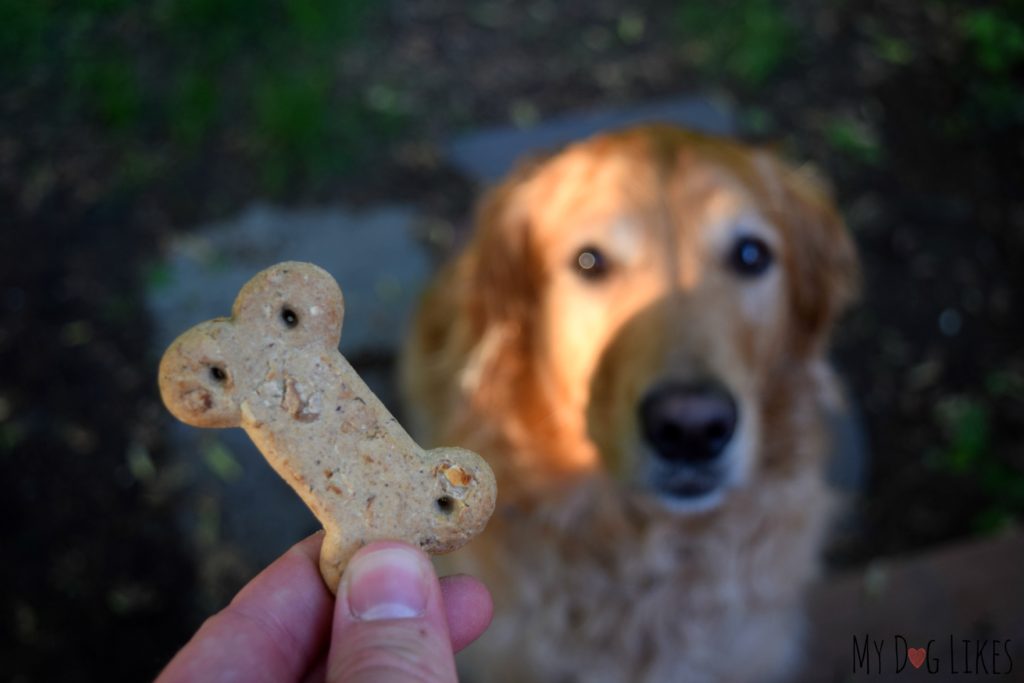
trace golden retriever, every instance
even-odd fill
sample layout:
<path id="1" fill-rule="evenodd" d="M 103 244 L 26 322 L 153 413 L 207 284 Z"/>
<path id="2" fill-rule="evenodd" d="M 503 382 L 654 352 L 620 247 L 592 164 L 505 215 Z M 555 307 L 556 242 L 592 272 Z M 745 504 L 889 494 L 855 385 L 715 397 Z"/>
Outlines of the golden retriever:
<path id="1" fill-rule="evenodd" d="M 483 536 L 453 558 L 455 567 L 482 577 L 495 595 L 496 618 L 488 634 L 466 656 L 475 681 L 766 681 L 783 679 L 800 662 L 801 593 L 816 571 L 816 559 L 831 505 L 822 472 L 828 445 L 825 411 L 836 387 L 824 356 L 831 327 L 858 287 L 856 250 L 834 205 L 813 175 L 785 164 L 769 151 L 657 124 L 600 135 L 523 166 L 484 198 L 471 241 L 426 293 L 400 364 L 403 389 L 412 423 L 427 442 L 470 447 L 485 456 L 499 477 L 499 509 Z"/>

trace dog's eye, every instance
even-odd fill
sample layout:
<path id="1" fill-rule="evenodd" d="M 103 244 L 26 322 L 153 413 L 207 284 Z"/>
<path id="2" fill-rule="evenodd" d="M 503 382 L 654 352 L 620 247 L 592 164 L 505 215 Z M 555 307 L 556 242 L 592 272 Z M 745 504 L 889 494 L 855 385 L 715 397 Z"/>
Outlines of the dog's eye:
<path id="1" fill-rule="evenodd" d="M 762 239 L 755 237 L 743 237 L 737 241 L 733 247 L 728 260 L 730 267 L 742 276 L 747 277 L 757 276 L 766 271 L 773 261 L 773 255 L 767 244 Z"/>
<path id="2" fill-rule="evenodd" d="M 574 262 L 574 266 L 578 274 L 585 279 L 590 280 L 597 280 L 601 279 L 607 275 L 610 268 L 608 260 L 602 251 L 596 247 L 587 245 L 578 252 Z"/>

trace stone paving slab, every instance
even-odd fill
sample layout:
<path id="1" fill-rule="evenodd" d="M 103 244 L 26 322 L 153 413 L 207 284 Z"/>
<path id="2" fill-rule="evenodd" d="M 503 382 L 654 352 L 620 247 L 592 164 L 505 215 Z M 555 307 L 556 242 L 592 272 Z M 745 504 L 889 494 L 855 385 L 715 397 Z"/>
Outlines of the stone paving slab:
<path id="1" fill-rule="evenodd" d="M 234 293 L 259 270 L 284 260 L 313 261 L 333 274 L 341 286 L 347 303 L 341 350 L 347 354 L 394 348 L 431 267 L 425 252 L 414 240 L 415 211 L 410 207 L 390 206 L 354 213 L 338 206 L 319 209 L 285 209 L 256 204 L 235 219 L 193 230 L 173 242 L 165 253 L 164 267 L 147 299 L 156 324 L 156 341 L 161 349 L 195 321 L 229 313 Z"/>
<path id="2" fill-rule="evenodd" d="M 1019 530 L 999 537 L 956 544 L 920 555 L 876 562 L 860 571 L 829 579 L 816 586 L 811 597 L 811 621 L 805 673 L 796 683 L 903 682 L 956 683 L 962 681 L 1024 681 L 1024 532 Z M 882 646 L 880 660 L 873 646 L 870 652 L 871 673 L 866 670 L 867 660 L 854 671 L 853 635 L 862 650 L 867 638 Z M 927 648 L 926 660 L 918 670 L 908 663 L 897 672 L 907 648 Z"/>
<path id="3" fill-rule="evenodd" d="M 154 355 L 156 359 L 176 336 L 198 322 L 229 313 L 235 295 L 247 280 L 264 268 L 284 260 L 312 261 L 331 272 L 340 283 L 346 299 L 346 311 L 340 348 L 384 402 L 395 410 L 395 394 L 386 364 L 359 365 L 359 358 L 393 352 L 402 336 L 415 301 L 431 269 L 426 252 L 414 239 L 415 212 L 407 206 L 388 206 L 355 213 L 339 207 L 297 210 L 255 205 L 236 218 L 193 230 L 170 243 L 146 299 L 154 324 Z M 275 558 L 292 543 L 319 527 L 299 498 L 268 465 L 241 429 L 198 430 L 167 417 L 168 440 L 173 455 L 171 465 L 182 476 L 184 499 L 179 507 L 181 527 L 195 540 L 202 574 L 234 573 L 246 577 Z M 213 575 L 210 583 L 230 582 Z"/>
<path id="4" fill-rule="evenodd" d="M 447 146 L 448 159 L 460 170 L 484 185 L 493 183 L 505 175 L 524 154 L 557 148 L 600 132 L 642 123 L 657 122 L 672 123 L 699 131 L 721 135 L 733 135 L 736 131 L 733 112 L 725 103 L 702 97 L 682 97 L 673 99 L 627 107 L 598 109 L 555 117 L 530 127 L 503 126 L 469 132 L 453 139 Z"/>

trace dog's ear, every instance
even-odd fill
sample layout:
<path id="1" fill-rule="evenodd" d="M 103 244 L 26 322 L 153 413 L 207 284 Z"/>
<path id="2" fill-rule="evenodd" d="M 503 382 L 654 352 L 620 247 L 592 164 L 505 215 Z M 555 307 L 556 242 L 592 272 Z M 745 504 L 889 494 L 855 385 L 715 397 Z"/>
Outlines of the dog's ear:
<path id="1" fill-rule="evenodd" d="M 527 390 L 521 384 L 529 379 L 526 367 L 532 357 L 533 327 L 541 285 L 540 263 L 531 241 L 529 205 L 524 198 L 523 188 L 541 162 L 537 160 L 518 167 L 508 178 L 485 194 L 478 207 L 474 234 L 457 267 L 461 272 L 459 297 L 468 326 L 469 348 L 468 358 L 459 378 L 464 393 L 486 403 L 500 405 L 506 400 L 515 400 L 516 393 Z"/>
<path id="2" fill-rule="evenodd" d="M 758 167 L 766 192 L 766 200 L 772 220 L 785 234 L 785 260 L 790 279 L 789 298 L 796 324 L 795 350 L 802 354 L 815 354 L 823 351 L 832 327 L 837 318 L 856 298 L 860 289 L 860 274 L 856 250 L 853 240 L 833 200 L 828 184 L 810 167 L 794 167 L 782 162 L 773 152 L 761 152 L 758 158 Z"/>
<path id="3" fill-rule="evenodd" d="M 477 209 L 474 235 L 464 254 L 466 273 L 466 295 L 467 312 L 474 331 L 481 336 L 497 325 L 520 324 L 536 302 L 535 259 L 531 253 L 528 207 L 524 205 L 520 196 L 522 176 L 515 174 L 485 194 Z"/>
<path id="4" fill-rule="evenodd" d="M 539 293 L 539 262 L 531 251 L 529 207 L 522 196 L 522 187 L 541 161 L 521 166 L 499 185 L 485 194 L 477 208 L 473 235 L 454 261 L 445 266 L 422 300 L 400 364 L 401 384 L 418 433 L 432 444 L 436 435 L 480 428 L 479 412 L 499 412 L 511 417 L 526 413 L 529 402 L 533 318 Z M 518 401 L 522 404 L 515 410 L 506 409 Z"/>

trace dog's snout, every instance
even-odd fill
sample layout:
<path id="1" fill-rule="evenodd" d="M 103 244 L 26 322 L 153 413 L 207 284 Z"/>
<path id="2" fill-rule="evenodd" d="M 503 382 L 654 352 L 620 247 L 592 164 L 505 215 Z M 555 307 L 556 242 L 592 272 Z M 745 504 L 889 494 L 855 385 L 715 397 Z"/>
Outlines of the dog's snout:
<path id="1" fill-rule="evenodd" d="M 735 403 L 727 392 L 717 387 L 672 384 L 659 387 L 649 392 L 640 405 L 640 421 L 644 438 L 659 456 L 666 460 L 682 464 L 697 464 L 710 461 L 720 455 L 733 435 L 737 421 L 737 409 Z"/>

